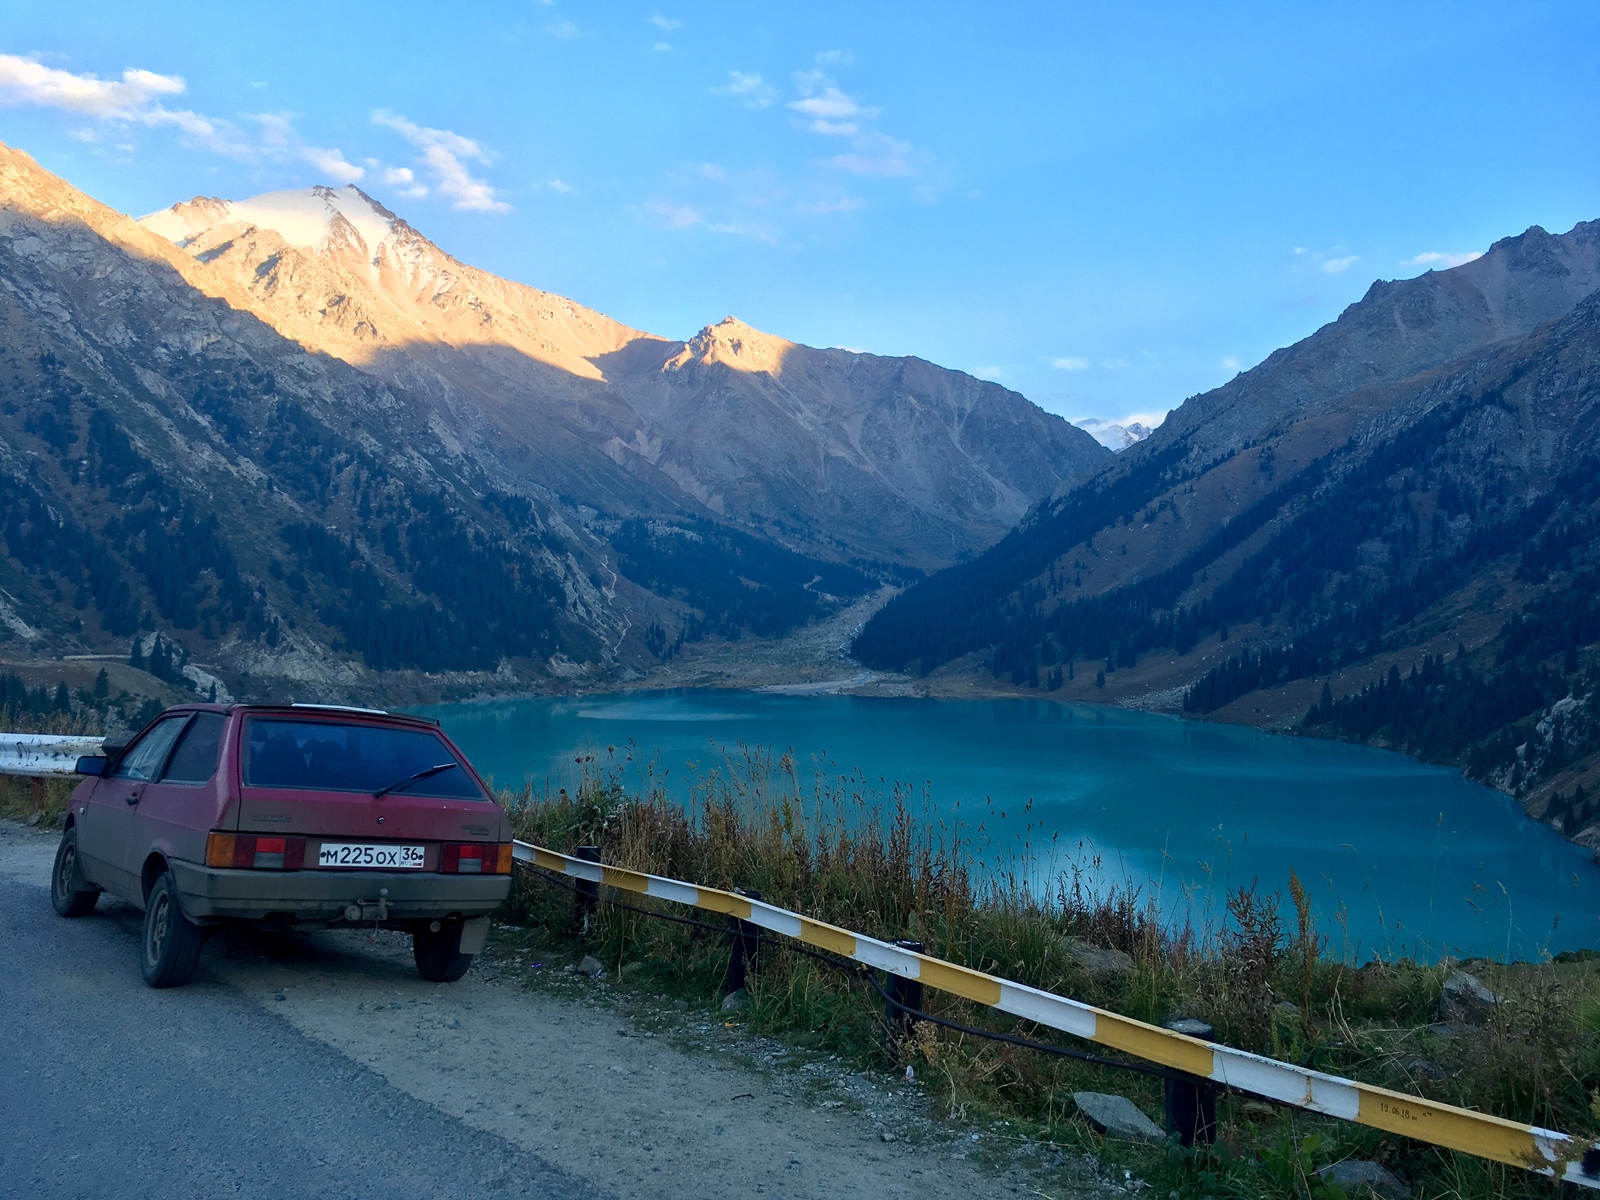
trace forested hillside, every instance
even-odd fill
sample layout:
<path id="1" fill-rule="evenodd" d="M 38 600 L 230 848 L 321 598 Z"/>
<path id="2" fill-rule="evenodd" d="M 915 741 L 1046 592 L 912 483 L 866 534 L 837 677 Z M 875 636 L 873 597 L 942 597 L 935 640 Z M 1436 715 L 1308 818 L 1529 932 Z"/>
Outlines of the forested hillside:
<path id="1" fill-rule="evenodd" d="M 1305 729 L 1410 749 L 1521 794 L 1572 833 L 1572 790 L 1594 769 L 1593 664 L 1600 655 L 1600 295 L 1595 294 L 1597 227 L 1583 225 L 1561 239 L 1534 231 L 1500 245 L 1474 266 L 1478 275 L 1442 285 L 1426 277 L 1407 285 L 1376 285 L 1366 302 L 1382 311 L 1383 323 L 1353 309 L 1318 335 L 1324 346 L 1283 351 L 1257 369 L 1263 377 L 1189 403 L 1210 416 L 1181 414 L 1096 477 L 1037 509 L 995 549 L 907 591 L 866 626 L 855 649 L 868 664 L 926 670 L 960 659 L 1021 687 L 1051 690 L 1092 679 L 1118 697 L 1164 684 L 1186 712 L 1243 719 L 1280 709 L 1285 698 L 1310 690 L 1295 714 Z M 1482 310 L 1495 318 L 1476 329 L 1457 319 L 1439 333 L 1439 296 L 1479 289 Z M 1396 332 L 1391 360 L 1360 358 L 1372 380 L 1340 396 L 1328 379 L 1375 348 L 1376 329 Z M 1422 341 L 1443 359 L 1410 372 Z M 1220 428 L 1233 423 L 1238 439 L 1220 441 Z"/>

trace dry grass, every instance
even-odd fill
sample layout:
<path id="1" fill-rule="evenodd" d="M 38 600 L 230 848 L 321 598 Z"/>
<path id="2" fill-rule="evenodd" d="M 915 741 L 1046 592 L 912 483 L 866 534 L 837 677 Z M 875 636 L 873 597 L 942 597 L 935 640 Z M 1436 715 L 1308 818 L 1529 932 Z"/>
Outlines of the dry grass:
<path id="1" fill-rule="evenodd" d="M 643 787 L 626 791 L 607 762 L 589 756 L 572 788 L 505 794 L 520 836 L 561 851 L 597 844 L 608 863 L 725 888 L 753 889 L 770 901 L 870 935 L 923 941 L 929 953 L 1156 1023 L 1182 1015 L 1210 1020 L 1226 1043 L 1433 1098 L 1580 1134 L 1600 1134 L 1600 961 L 1466 964 L 1502 997 L 1473 1030 L 1437 1031 L 1442 984 L 1452 967 L 1411 962 L 1355 964 L 1328 957 L 1297 878 L 1286 879 L 1287 897 L 1258 886 L 1235 890 L 1213 930 L 1173 925 L 1131 885 L 1103 882 L 1095 862 L 1073 868 L 1044 894 L 1012 873 L 974 870 L 982 845 L 932 815 L 923 797 L 896 788 L 881 796 L 858 778 L 802 786 L 792 762 L 746 751 L 703 776 L 685 807 L 645 774 Z M 1306 1170 L 1345 1157 L 1378 1158 L 1410 1180 L 1422 1197 L 1553 1195 L 1555 1186 L 1530 1175 L 1345 1124 L 1226 1099 L 1223 1136 L 1214 1150 L 1198 1155 L 1102 1141 L 1080 1124 L 1069 1096 L 1082 1088 L 1125 1093 L 1159 1119 L 1161 1104 L 1157 1081 L 922 1025 L 911 1044 L 885 1038 L 879 998 L 845 976 L 794 952 L 765 946 L 743 1019 L 762 1031 L 869 1062 L 911 1062 L 951 1115 L 1008 1119 L 1037 1136 L 1094 1147 L 1162 1188 L 1188 1195 L 1306 1195 Z M 729 952 L 727 937 L 604 907 L 586 930 L 574 927 L 572 895 L 531 875 L 521 880 L 504 914 L 553 950 L 596 954 L 630 985 L 709 1004 L 718 999 Z M 928 1010 L 972 1024 L 1052 1041 L 1060 1035 L 930 992 Z M 1129 955 L 1132 969 L 1091 970 L 1073 953 L 1076 939 Z"/>

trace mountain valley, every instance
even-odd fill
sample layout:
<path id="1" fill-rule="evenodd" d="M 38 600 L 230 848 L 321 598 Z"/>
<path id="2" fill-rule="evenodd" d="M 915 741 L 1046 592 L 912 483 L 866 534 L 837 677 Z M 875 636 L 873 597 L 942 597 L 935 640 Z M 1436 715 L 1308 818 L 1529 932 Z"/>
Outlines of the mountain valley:
<path id="1" fill-rule="evenodd" d="M 695 640 L 774 636 L 867 594 L 983 549 L 1039 498 L 1111 455 L 1088 435 L 1003 388 L 922 362 L 798 346 L 727 319 L 684 344 L 637 332 L 566 300 L 461 265 L 354 188 L 273 194 L 240 205 L 198 199 L 137 222 L 95 203 L 15 150 L 0 147 L 0 487 L 6 492 L 0 615 L 9 660 L 166 661 L 170 685 L 189 692 L 399 701 L 634 678 Z"/>

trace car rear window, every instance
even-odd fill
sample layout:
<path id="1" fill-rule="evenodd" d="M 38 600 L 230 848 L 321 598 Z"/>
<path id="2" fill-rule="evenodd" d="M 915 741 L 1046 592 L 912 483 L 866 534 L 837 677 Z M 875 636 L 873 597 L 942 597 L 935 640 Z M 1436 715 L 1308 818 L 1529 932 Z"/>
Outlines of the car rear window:
<path id="1" fill-rule="evenodd" d="M 435 733 L 427 730 L 352 723 L 253 717 L 247 721 L 243 776 L 246 786 L 278 789 L 376 792 L 429 768 L 449 763 L 456 766 L 396 790 L 398 794 L 487 800 L 460 760 Z"/>

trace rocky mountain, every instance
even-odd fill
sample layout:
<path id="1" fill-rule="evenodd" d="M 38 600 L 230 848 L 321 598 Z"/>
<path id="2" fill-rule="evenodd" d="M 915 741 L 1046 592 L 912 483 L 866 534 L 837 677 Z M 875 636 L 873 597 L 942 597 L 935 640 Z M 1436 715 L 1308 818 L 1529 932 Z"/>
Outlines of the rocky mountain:
<path id="1" fill-rule="evenodd" d="M 516 480 L 617 516 L 691 514 L 723 521 L 825 557 L 870 559 L 923 568 L 945 565 L 998 539 L 1035 500 L 1098 464 L 1103 453 L 1091 439 L 1007 389 L 923 362 L 800 346 L 728 318 L 684 343 L 642 333 L 565 299 L 495 277 L 456 261 L 357 187 L 274 193 L 239 202 L 198 198 L 141 219 L 249 298 L 250 309 L 283 334 L 429 400 L 458 443 L 477 456 L 499 458 Z"/>
<path id="2" fill-rule="evenodd" d="M 1124 424 L 1093 418 L 1076 421 L 1075 426 L 1087 432 L 1108 449 L 1118 452 L 1127 449 L 1150 436 L 1152 428 L 1141 422 L 1133 421 Z"/>
<path id="3" fill-rule="evenodd" d="M 906 591 L 865 626 L 856 651 L 868 664 L 931 670 L 953 662 L 991 671 L 1014 684 L 1372 740 L 1453 762 L 1524 797 L 1536 812 L 1595 839 L 1596 725 L 1586 719 L 1600 647 L 1600 613 L 1593 602 L 1600 564 L 1600 221 L 1555 236 L 1535 227 L 1462 267 L 1374 287 L 1332 323 L 1219 389 L 1186 401 L 1151 437 L 1037 507 L 997 546 Z"/>
<path id="4" fill-rule="evenodd" d="M 684 344 L 639 333 L 569 302 L 465 267 L 353 189 L 274 194 L 248 202 L 194 201 L 138 223 L 89 199 L 18 151 L 0 146 L 0 539 L 0 657 L 10 660 L 113 654 L 183 690 L 404 699 L 522 686 L 561 675 L 612 678 L 641 670 L 697 637 L 780 633 L 880 585 L 978 548 L 1028 505 L 1107 452 L 1013 393 L 921 362 L 807 349 L 725 322 Z"/>

